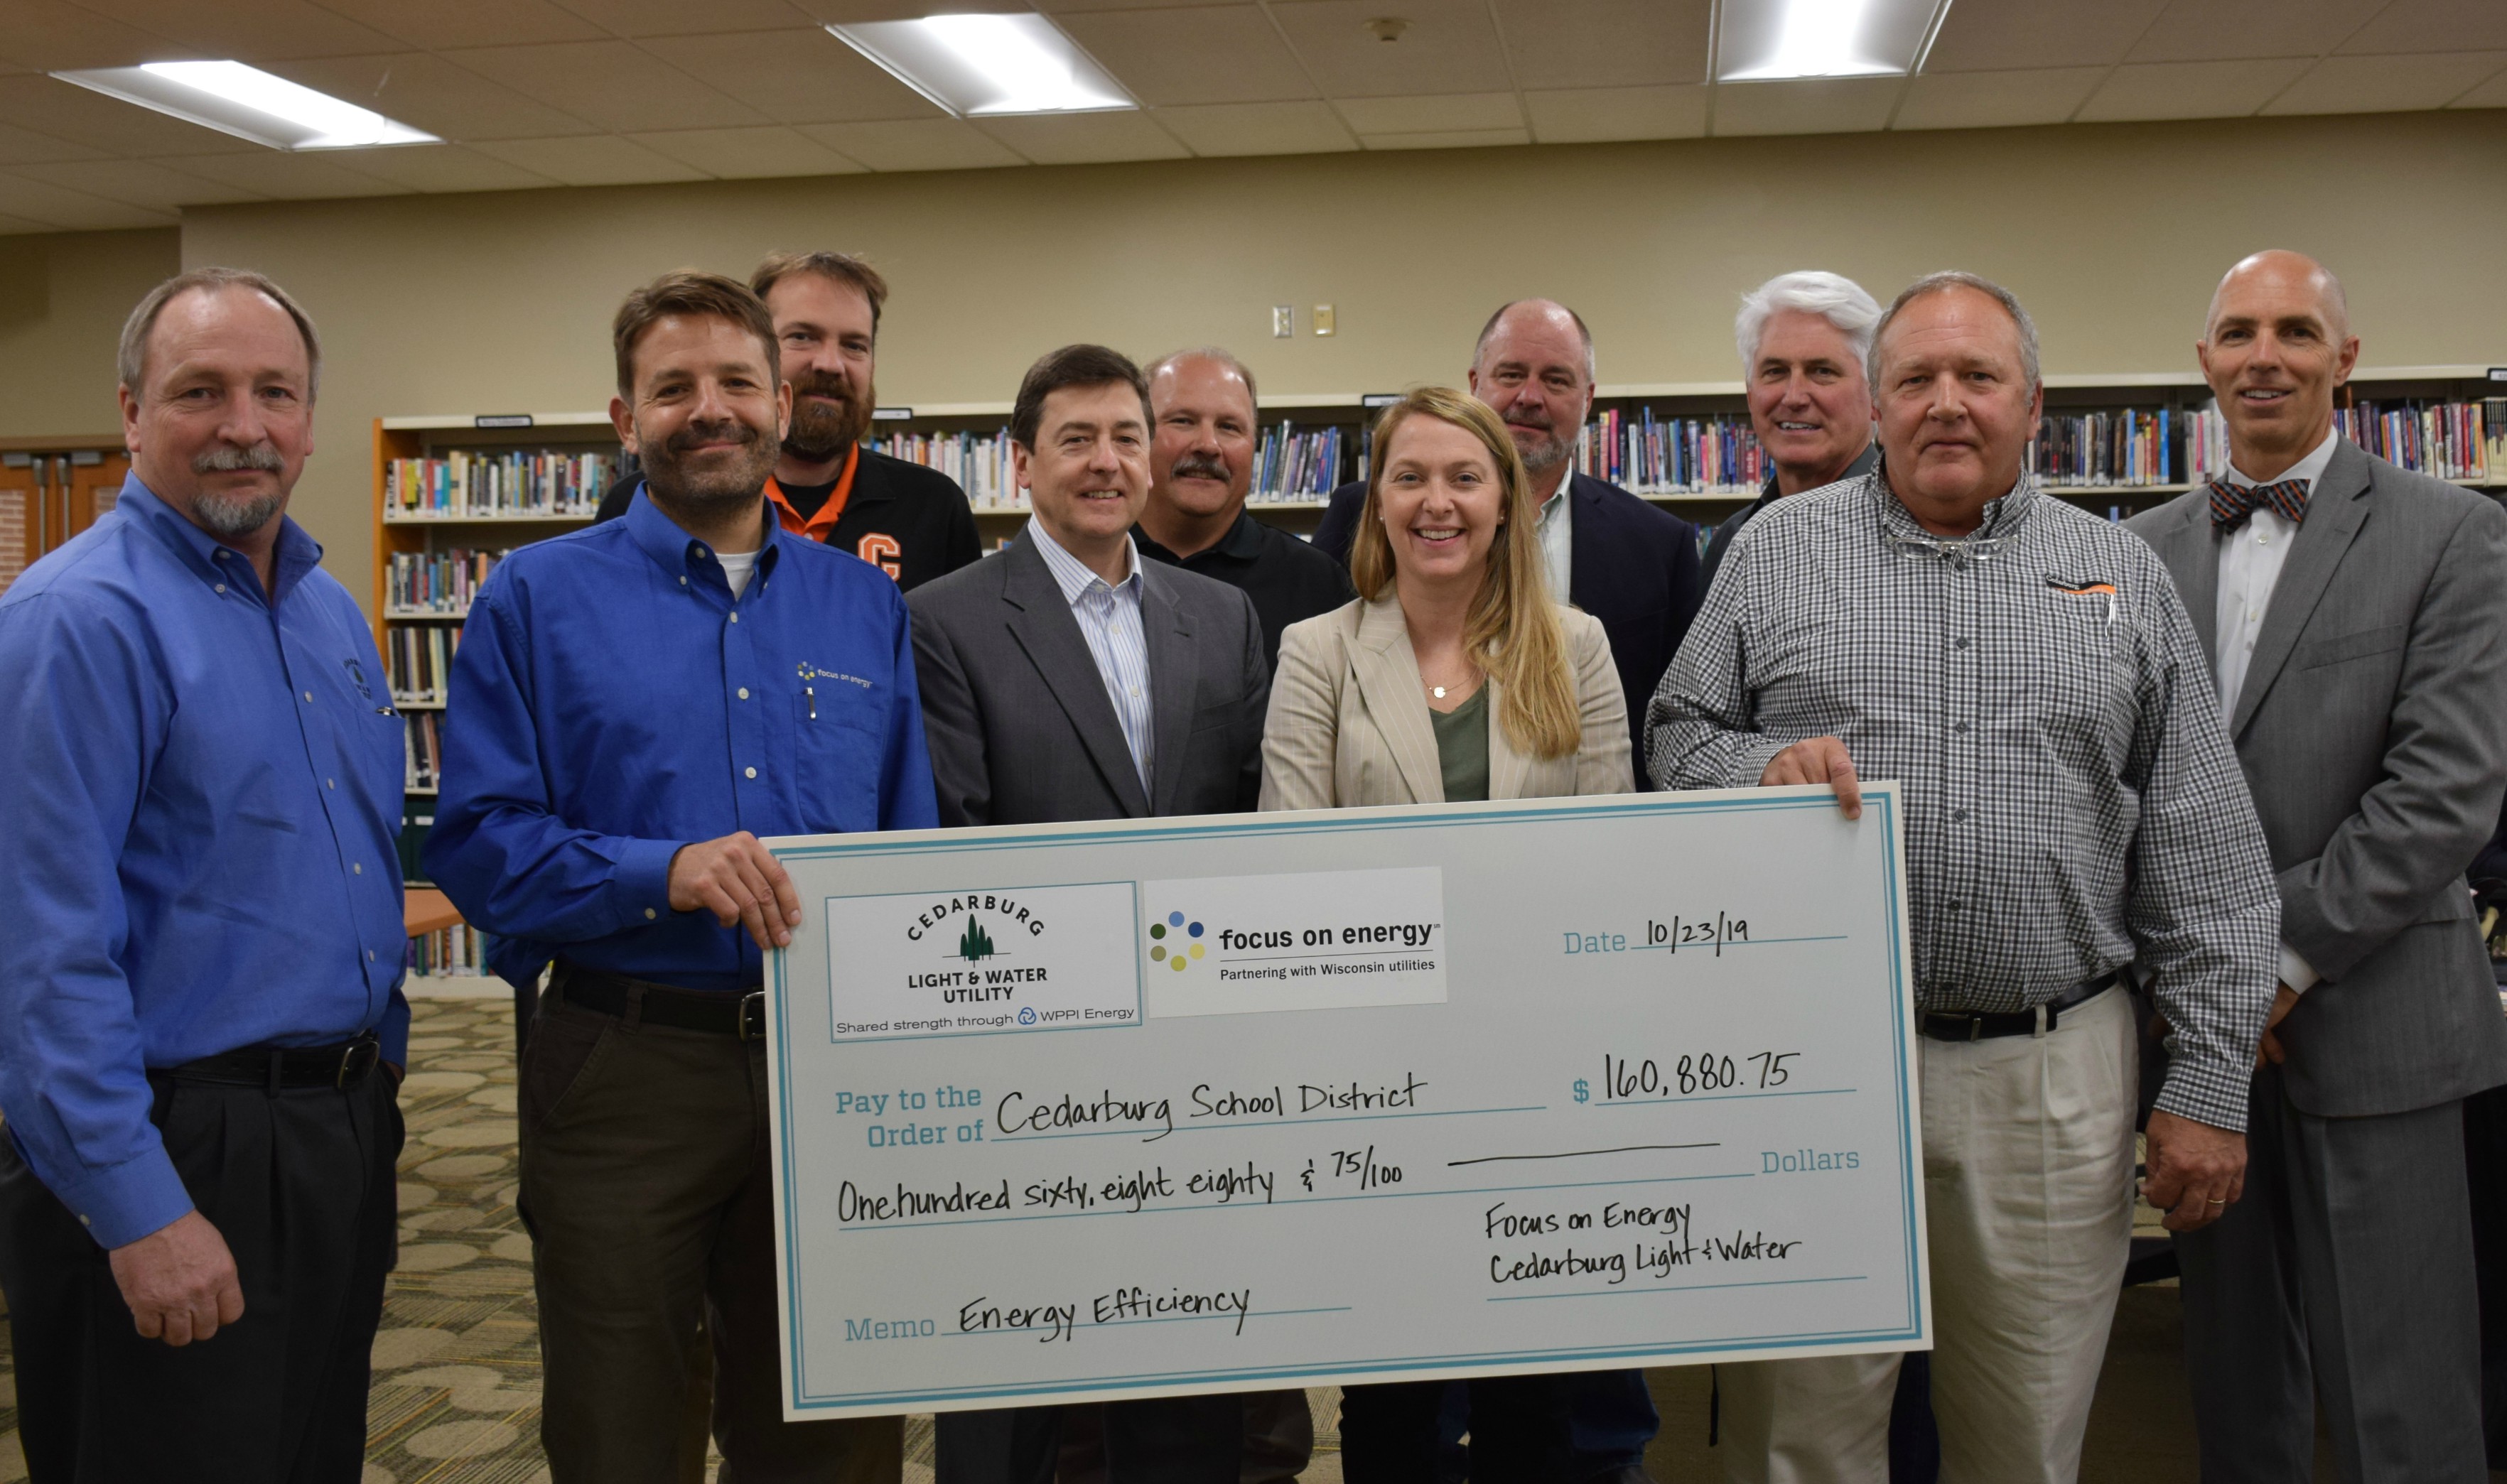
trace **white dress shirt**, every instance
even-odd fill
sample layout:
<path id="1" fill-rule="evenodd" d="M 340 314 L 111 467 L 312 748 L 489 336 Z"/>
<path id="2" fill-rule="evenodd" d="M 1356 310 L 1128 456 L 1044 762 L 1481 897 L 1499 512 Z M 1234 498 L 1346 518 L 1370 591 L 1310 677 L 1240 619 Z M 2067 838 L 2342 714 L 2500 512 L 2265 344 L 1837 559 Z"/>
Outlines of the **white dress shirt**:
<path id="1" fill-rule="evenodd" d="M 1126 577 L 1112 586 L 1052 539 L 1041 523 L 1032 517 L 1026 527 L 1072 609 L 1112 705 L 1145 794 L 1151 792 L 1152 765 L 1151 684 L 1142 611 L 1143 575 L 1139 554 L 1127 533 L 1125 540 Z"/>
<path id="2" fill-rule="evenodd" d="M 2224 720 L 2234 711 L 2255 644 L 2298 526 L 2269 508 L 2258 506 L 2246 522 L 2220 542 L 2215 629 L 2216 682 Z M 2230 465 L 2223 477 L 2227 483 L 2247 487 L 2295 479 L 2305 482 L 2310 491 L 2329 464 L 2340 435 L 2331 430 L 2313 451 L 2272 481 L 2258 481 Z M 2303 994 L 2321 977 L 2285 942 L 2280 951 L 2280 977 L 2293 991 Z"/>
<path id="3" fill-rule="evenodd" d="M 1568 602 L 1572 574 L 1572 510 L 1570 494 L 1575 472 L 1574 458 L 1571 452 L 1557 489 L 1540 506 L 1537 527 L 1551 601 L 1563 604 Z"/>

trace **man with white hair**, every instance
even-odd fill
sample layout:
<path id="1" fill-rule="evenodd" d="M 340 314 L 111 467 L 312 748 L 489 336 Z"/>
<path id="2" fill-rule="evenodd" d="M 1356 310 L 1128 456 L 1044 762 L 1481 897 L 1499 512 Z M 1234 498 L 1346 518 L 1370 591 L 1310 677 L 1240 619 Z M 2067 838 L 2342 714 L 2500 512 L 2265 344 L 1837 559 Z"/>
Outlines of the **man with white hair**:
<path id="1" fill-rule="evenodd" d="M 1876 325 L 1868 369 L 1885 459 L 1871 474 L 1784 501 L 1742 532 L 1651 707 L 1650 765 L 1662 788 L 1832 784 L 1848 818 L 1860 816 L 1859 773 L 1902 780 L 1908 923 L 1920 1046 L 1924 1187 L 1934 1322 L 1932 1377 L 1944 1480 L 2065 1484 L 2077 1477 L 2089 1412 L 2129 1247 L 2135 1155 L 2136 1034 L 2120 971 L 2148 966 L 2172 1055 L 2148 1128 L 2146 1197 L 2176 1232 L 2208 1226 L 2239 1197 L 2249 1075 L 2271 998 L 2280 913 L 2270 850 L 2215 705 L 2204 653 L 2165 565 L 2137 538 L 2042 492 L 2024 466 L 2043 398 L 2033 324 L 2007 289 L 1953 271 L 1916 280 Z M 1881 1484 L 1897 1355 L 1853 1355 L 1721 1366 L 1726 1476 L 1750 1484 Z"/>
<path id="2" fill-rule="evenodd" d="M 1772 465 L 1758 499 L 1719 525 L 1703 556 L 1702 583 L 1710 586 L 1726 549 L 1742 527 L 1779 498 L 1869 473 L 1877 459 L 1864 362 L 1882 310 L 1859 284 L 1833 272 L 1805 271 L 1777 275 L 1744 297 L 1734 325 L 1753 427 Z"/>

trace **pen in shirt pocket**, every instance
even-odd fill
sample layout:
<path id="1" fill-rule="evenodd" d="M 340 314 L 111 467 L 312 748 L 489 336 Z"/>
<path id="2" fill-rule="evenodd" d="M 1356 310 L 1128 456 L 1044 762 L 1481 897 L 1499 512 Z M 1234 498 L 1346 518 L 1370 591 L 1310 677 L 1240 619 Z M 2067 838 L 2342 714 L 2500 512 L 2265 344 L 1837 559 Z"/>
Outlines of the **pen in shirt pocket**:
<path id="1" fill-rule="evenodd" d="M 2067 596 L 2087 597 L 2095 597 L 2104 598 L 2104 621 L 2111 629 L 2116 621 L 2116 589 L 2113 583 L 2104 581 L 2075 582 L 2050 575 L 2046 579 L 2047 585 L 2056 592 Z"/>

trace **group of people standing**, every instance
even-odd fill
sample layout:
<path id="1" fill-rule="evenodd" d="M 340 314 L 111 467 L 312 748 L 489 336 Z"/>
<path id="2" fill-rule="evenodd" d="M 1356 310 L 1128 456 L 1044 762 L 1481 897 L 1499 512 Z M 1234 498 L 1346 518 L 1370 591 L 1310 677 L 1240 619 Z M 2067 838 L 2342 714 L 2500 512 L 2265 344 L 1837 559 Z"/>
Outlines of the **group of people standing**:
<path id="1" fill-rule="evenodd" d="M 803 912 L 761 837 L 1798 783 L 1828 784 L 1854 817 L 1865 774 L 1904 782 L 1943 1478 L 2071 1480 L 2141 1193 L 2176 1232 L 2204 1477 L 2308 1478 L 2319 1395 L 2345 1480 L 2484 1478 L 2462 1098 L 2507 1079 L 2507 1034 L 2464 878 L 2507 788 L 2507 510 L 2342 443 L 2333 402 L 2358 352 L 2338 279 L 2295 254 L 2258 253 L 2223 278 L 2196 347 L 2232 439 L 2229 476 L 2120 527 L 2049 496 L 2024 468 L 2044 400 L 2034 324 L 2016 297 L 1972 273 L 1927 275 L 1886 306 L 1835 273 L 1787 273 L 1744 297 L 1735 331 L 1768 486 L 1711 535 L 1573 466 L 1596 380 L 1590 329 L 1563 305 L 1511 302 L 1482 327 L 1463 388 L 1417 388 L 1376 419 L 1367 479 L 1336 490 L 1311 545 L 1246 514 L 1257 434 L 1254 374 L 1217 347 L 1137 364 L 1105 345 L 1066 345 L 1026 373 L 1008 429 L 1027 525 L 989 561 L 953 485 L 865 447 L 885 281 L 859 259 L 828 252 L 775 256 L 748 281 L 675 272 L 629 294 L 614 321 L 617 434 L 641 466 L 589 529 L 514 552 L 477 595 L 457 656 L 428 872 L 538 998 L 520 1067 L 521 1213 L 534 1242 L 548 1464 L 560 1482 L 700 1478 L 709 1436 L 737 1480 L 895 1480 L 898 1419 L 785 1423 L 780 1415 L 761 981 Z M 0 1254 L 32 1478 L 349 1479 L 360 1466 L 367 1359 L 391 1252 L 408 1011 L 399 990 L 399 728 L 365 622 L 283 508 L 309 446 L 319 344 L 303 309 L 258 274 L 200 269 L 152 292 L 124 333 L 120 395 L 134 470 L 117 510 L 0 597 Z M 936 1464 L 947 1484 L 1223 1484 L 1294 1477 L 1313 1446 L 1302 1394 L 1288 1392 L 944 1414 Z M 1340 1420 L 1345 1478 L 1427 1482 L 1461 1428 L 1478 1479 L 1633 1481 L 1657 1420 L 1639 1373 L 1351 1387 Z M 1719 1366 L 1725 1472 L 1735 1481 L 1885 1480 L 1895 1355 Z"/>

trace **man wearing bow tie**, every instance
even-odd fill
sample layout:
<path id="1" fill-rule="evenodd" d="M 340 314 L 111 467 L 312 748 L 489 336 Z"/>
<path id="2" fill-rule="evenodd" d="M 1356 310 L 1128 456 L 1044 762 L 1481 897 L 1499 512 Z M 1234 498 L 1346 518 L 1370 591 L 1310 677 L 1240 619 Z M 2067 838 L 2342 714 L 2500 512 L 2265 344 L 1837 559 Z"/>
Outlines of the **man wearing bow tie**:
<path id="1" fill-rule="evenodd" d="M 2495 825 L 2507 772 L 2507 520 L 2497 501 L 2369 456 L 2333 430 L 2334 396 L 2359 353 L 2338 279 L 2309 258 L 2274 250 L 2240 261 L 2218 287 L 2197 353 L 2230 431 L 2229 475 L 2131 523 L 2162 556 L 2210 647 L 2222 710 L 2269 840 L 2282 898 L 2279 987 L 2249 1101 L 2244 1196 L 2205 1229 L 2179 1233 L 2188 1358 L 2205 1481 L 2310 1479 L 2314 1396 L 2323 1397 L 2340 1476 L 2344 1482 L 2485 1480 L 2474 1268 L 2459 1103 L 2507 1078 L 2507 1032 L 2463 872 Z"/>

